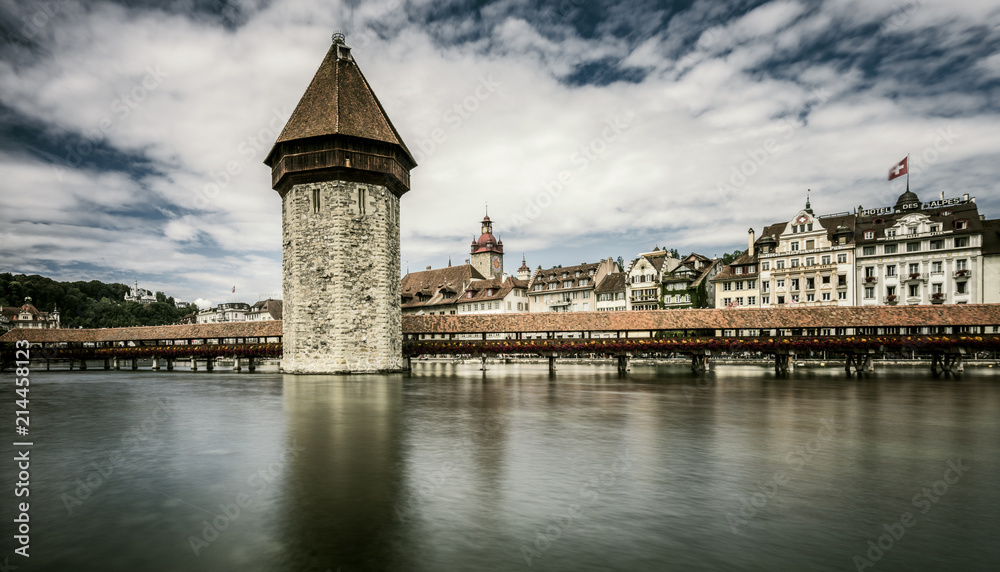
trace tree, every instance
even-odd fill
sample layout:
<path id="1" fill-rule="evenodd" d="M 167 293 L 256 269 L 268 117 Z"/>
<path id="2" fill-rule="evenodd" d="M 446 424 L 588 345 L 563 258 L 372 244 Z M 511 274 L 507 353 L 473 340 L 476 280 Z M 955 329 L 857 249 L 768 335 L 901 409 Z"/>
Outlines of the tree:
<path id="1" fill-rule="evenodd" d="M 741 250 L 736 250 L 731 253 L 727 253 L 722 256 L 722 263 L 726 265 L 730 264 L 745 252 Z"/>

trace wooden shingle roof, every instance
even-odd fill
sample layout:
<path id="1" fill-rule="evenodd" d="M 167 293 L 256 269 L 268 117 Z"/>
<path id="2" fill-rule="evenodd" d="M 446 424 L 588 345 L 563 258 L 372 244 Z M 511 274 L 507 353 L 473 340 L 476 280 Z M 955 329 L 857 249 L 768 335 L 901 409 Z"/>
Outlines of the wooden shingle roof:
<path id="1" fill-rule="evenodd" d="M 101 342 L 203 339 L 256 337 L 278 337 L 282 335 L 282 321 L 278 320 L 265 321 L 194 324 L 92 329 L 71 329 L 65 328 L 43 329 L 14 329 L 0 337 L 0 342 L 14 342 L 18 340 L 26 340 L 33 343 L 52 342 Z"/>
<path id="2" fill-rule="evenodd" d="M 309 85 L 264 162 L 270 164 L 270 157 L 281 143 L 321 136 L 342 135 L 367 139 L 398 145 L 404 150 L 415 166 L 417 164 L 352 56 L 343 57 L 344 45 L 335 43 L 331 46 Z M 338 48 L 342 54 L 338 58 Z"/>

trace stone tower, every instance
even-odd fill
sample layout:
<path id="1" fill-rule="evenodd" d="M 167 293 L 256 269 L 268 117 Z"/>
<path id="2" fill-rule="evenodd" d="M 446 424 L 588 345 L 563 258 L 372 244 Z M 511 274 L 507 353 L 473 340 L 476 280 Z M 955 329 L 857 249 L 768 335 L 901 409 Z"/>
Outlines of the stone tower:
<path id="1" fill-rule="evenodd" d="M 282 198 L 283 260 L 283 369 L 289 373 L 368 373 L 398 371 L 402 368 L 401 348 L 399 199 L 410 187 L 409 172 L 417 165 L 345 44 L 343 34 L 337 33 L 324 59 L 265 161 L 272 171 L 272 185 Z"/>
<path id="2" fill-rule="evenodd" d="M 472 241 L 470 263 L 477 271 L 485 277 L 500 277 L 503 273 L 503 244 L 501 240 L 496 239 L 492 233 L 493 228 L 491 219 L 486 215 L 481 222 L 481 234 L 478 239 Z"/>

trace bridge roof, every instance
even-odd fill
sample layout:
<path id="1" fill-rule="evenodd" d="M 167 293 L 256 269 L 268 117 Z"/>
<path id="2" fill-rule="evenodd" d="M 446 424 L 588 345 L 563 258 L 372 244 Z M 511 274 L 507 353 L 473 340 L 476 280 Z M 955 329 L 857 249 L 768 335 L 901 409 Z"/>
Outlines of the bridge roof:
<path id="1" fill-rule="evenodd" d="M 113 328 L 89 329 L 12 329 L 0 337 L 0 342 L 14 342 L 18 340 L 26 340 L 33 343 L 54 342 L 101 342 L 228 338 L 259 337 L 278 337 L 282 335 L 282 321 L 278 320 L 242 322 Z"/>
<path id="2" fill-rule="evenodd" d="M 504 314 L 403 316 L 403 332 L 411 334 L 548 332 L 684 330 L 715 329 L 752 329 L 864 327 L 971 326 L 1000 326 L 1000 304 L 968 305 L 942 305 L 913 306 L 825 307 L 769 309 L 695 309 L 611 312 L 556 312 Z"/>

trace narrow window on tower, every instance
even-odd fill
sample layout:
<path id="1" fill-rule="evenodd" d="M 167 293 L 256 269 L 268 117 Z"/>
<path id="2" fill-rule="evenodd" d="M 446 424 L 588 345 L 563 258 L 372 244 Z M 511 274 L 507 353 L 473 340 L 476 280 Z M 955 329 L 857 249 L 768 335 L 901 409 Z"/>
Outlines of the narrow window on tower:
<path id="1" fill-rule="evenodd" d="M 364 216 L 366 213 L 366 189 L 363 187 L 358 187 L 358 211 L 360 216 Z"/>
<path id="2" fill-rule="evenodd" d="M 313 213 L 320 213 L 320 189 L 312 189 L 312 207 Z"/>

